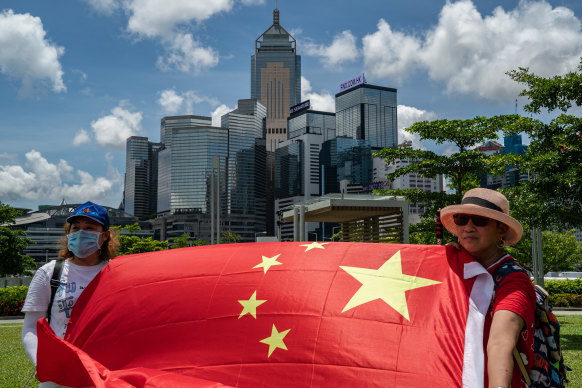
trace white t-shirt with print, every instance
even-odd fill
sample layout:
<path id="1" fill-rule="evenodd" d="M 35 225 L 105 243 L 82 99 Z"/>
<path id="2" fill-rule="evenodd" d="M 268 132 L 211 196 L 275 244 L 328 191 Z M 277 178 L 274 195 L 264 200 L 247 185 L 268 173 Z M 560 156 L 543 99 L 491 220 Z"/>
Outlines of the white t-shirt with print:
<path id="1" fill-rule="evenodd" d="M 93 279 L 108 263 L 105 261 L 93 266 L 81 266 L 65 260 L 60 279 L 60 285 L 56 291 L 51 311 L 51 319 L 50 326 L 58 337 L 64 338 L 69 318 L 73 308 L 77 300 L 83 291 Z M 31 282 L 22 312 L 35 311 L 46 312 L 50 301 L 51 289 L 50 282 L 55 266 L 55 261 L 53 260 L 40 268 L 35 274 Z"/>

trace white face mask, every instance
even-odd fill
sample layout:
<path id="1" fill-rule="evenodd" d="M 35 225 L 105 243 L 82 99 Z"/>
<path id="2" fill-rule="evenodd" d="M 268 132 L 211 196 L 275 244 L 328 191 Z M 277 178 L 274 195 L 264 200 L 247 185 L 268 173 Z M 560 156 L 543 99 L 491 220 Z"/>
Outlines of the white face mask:
<path id="1" fill-rule="evenodd" d="M 80 230 L 77 232 L 71 233 L 67 235 L 68 241 L 68 248 L 76 257 L 83 258 L 87 257 L 91 255 L 100 249 L 99 238 L 102 232 Z"/>

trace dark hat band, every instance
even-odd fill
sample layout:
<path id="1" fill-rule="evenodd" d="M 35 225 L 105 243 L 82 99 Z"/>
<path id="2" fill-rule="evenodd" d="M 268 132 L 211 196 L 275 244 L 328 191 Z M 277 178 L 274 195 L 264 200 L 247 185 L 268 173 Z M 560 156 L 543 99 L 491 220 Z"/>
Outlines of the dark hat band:
<path id="1" fill-rule="evenodd" d="M 489 201 L 478 197 L 467 197 L 462 199 L 461 203 L 462 205 L 469 204 L 473 204 L 490 209 L 498 211 L 503 213 L 503 211 L 500 207 Z"/>

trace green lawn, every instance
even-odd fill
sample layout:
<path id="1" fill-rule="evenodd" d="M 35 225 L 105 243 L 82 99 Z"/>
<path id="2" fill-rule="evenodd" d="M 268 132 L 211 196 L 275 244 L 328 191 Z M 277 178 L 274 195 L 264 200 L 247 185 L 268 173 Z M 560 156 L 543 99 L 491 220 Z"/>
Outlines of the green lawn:
<path id="1" fill-rule="evenodd" d="M 0 322 L 0 388 L 8 388 L 21 387 L 24 383 L 33 369 L 32 364 L 27 357 L 21 344 L 20 336 L 22 324 L 7 324 Z M 561 327 L 561 338 L 564 358 L 567 365 L 574 370 L 568 375 L 570 382 L 567 386 L 569 388 L 582 388 L 582 315 L 574 316 L 558 316 Z M 31 387 L 36 386 L 34 377 L 28 386 Z"/>
<path id="2" fill-rule="evenodd" d="M 34 369 L 33 365 L 26 355 L 21 342 L 21 338 L 22 324 L 7 324 L 0 322 L 0 388 L 9 388 L 22 387 L 30 374 Z M 33 376 L 27 387 L 33 387 L 38 386 Z"/>
<path id="3" fill-rule="evenodd" d="M 574 370 L 567 375 L 570 382 L 566 387 L 573 388 L 582 388 L 582 315 L 570 315 L 568 316 L 557 316 L 560 323 L 560 334 L 561 344 L 563 351 L 563 355 L 566 365 Z"/>

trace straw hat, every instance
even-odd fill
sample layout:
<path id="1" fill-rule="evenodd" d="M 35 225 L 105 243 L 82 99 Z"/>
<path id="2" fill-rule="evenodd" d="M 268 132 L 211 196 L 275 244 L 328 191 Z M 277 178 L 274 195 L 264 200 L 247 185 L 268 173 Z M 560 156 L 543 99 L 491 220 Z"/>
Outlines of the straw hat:
<path id="1" fill-rule="evenodd" d="M 505 196 L 498 192 L 493 190 L 482 188 L 475 188 L 466 192 L 462 200 L 460 205 L 454 205 L 448 206 L 442 209 L 440 215 L 443 226 L 450 232 L 456 235 L 456 226 L 453 220 L 453 215 L 458 214 L 478 215 L 499 221 L 508 226 L 508 230 L 504 237 L 505 245 L 513 245 L 519 241 L 523 232 L 523 228 L 519 222 L 509 215 L 509 203 Z"/>

